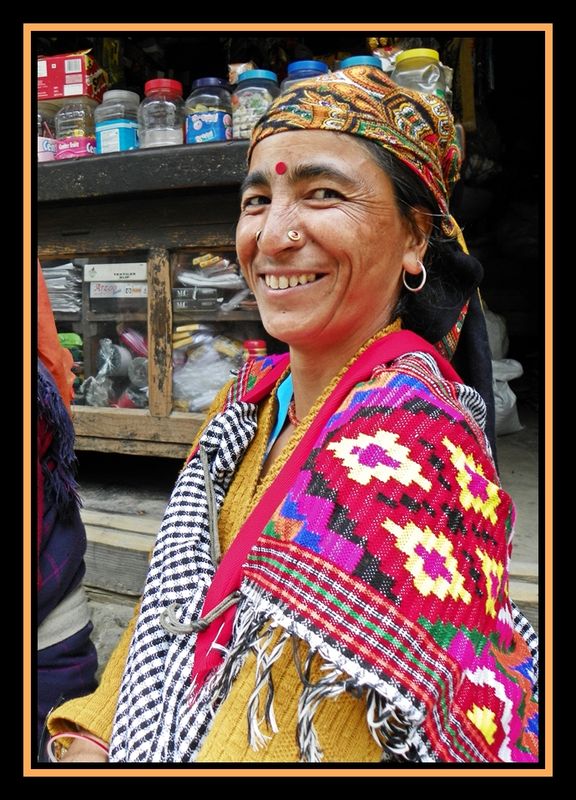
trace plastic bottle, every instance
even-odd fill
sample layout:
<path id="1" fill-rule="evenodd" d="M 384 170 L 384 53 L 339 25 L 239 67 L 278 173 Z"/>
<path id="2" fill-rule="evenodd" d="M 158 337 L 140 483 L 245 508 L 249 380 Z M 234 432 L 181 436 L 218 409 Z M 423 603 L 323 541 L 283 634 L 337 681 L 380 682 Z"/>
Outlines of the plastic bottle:
<path id="1" fill-rule="evenodd" d="M 244 361 L 247 361 L 253 358 L 267 355 L 267 349 L 265 340 L 257 339 L 243 340 L 243 353 Z"/>
<path id="2" fill-rule="evenodd" d="M 432 49 L 418 48 L 405 51 L 397 55 L 395 65 L 391 78 L 399 85 L 419 92 L 433 94 L 444 99 L 446 92 L 444 74 L 440 64 L 438 51 Z"/>
<path id="3" fill-rule="evenodd" d="M 192 85 L 192 91 L 185 103 L 185 140 L 187 144 L 232 140 L 232 111 L 231 96 L 227 83 L 223 79 L 212 77 L 196 79 Z"/>
<path id="4" fill-rule="evenodd" d="M 133 150 L 138 148 L 138 110 L 140 98 L 137 93 L 126 90 L 109 90 L 104 93 L 102 104 L 94 110 L 96 141 L 96 153 L 106 153 Z"/>
<path id="5" fill-rule="evenodd" d="M 294 83 L 301 80 L 330 72 L 328 66 L 323 62 L 315 60 L 303 60 L 289 63 L 287 69 L 287 76 L 281 83 L 280 89 L 281 93 Z"/>
<path id="6" fill-rule="evenodd" d="M 179 145 L 183 143 L 184 137 L 184 106 L 182 98 L 182 85 L 180 81 L 169 79 L 154 79 L 146 82 L 145 87 L 145 97 L 140 104 L 138 111 L 139 135 L 139 145 L 141 149 L 153 147 Z"/>
<path id="7" fill-rule="evenodd" d="M 349 67 L 365 65 L 366 66 L 374 66 L 381 69 L 382 68 L 382 64 L 380 60 L 377 56 L 369 55 L 360 55 L 358 56 L 354 56 L 348 57 L 342 60 L 339 65 L 338 69 L 345 69 Z"/>
<path id="8" fill-rule="evenodd" d="M 60 160 L 73 157 L 86 157 L 94 154 L 96 150 L 96 144 L 94 122 L 94 109 L 97 105 L 96 101 L 83 96 L 71 97 L 60 109 L 55 116 L 57 147 L 55 159 Z"/>
<path id="9" fill-rule="evenodd" d="M 237 85 L 232 97 L 233 121 L 233 139 L 249 139 L 256 123 L 279 94 L 279 88 L 276 73 L 268 70 L 247 70 L 239 76 Z"/>

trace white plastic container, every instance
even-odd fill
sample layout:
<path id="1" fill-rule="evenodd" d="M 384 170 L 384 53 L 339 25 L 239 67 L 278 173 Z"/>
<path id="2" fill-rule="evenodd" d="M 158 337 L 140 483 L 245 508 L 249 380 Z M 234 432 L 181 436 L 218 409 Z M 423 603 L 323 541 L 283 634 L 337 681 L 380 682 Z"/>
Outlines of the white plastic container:
<path id="1" fill-rule="evenodd" d="M 134 150 L 138 148 L 138 108 L 141 100 L 137 93 L 126 90 L 110 90 L 104 93 L 102 104 L 95 109 L 96 153 L 105 153 Z"/>

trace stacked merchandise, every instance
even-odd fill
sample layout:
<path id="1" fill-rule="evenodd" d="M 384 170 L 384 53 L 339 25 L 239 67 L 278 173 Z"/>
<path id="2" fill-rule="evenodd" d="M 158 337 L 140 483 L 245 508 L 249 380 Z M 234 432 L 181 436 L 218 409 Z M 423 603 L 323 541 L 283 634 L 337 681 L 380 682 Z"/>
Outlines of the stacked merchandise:
<path id="1" fill-rule="evenodd" d="M 54 313 L 80 313 L 82 305 L 82 274 L 81 267 L 76 265 L 72 261 L 58 266 L 43 266 L 42 269 L 52 307 Z"/>

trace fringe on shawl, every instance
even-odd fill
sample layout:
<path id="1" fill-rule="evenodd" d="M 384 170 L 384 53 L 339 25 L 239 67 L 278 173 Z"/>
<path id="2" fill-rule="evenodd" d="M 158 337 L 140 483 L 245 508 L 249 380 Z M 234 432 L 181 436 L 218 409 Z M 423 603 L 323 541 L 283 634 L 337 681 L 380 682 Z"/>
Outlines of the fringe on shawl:
<path id="1" fill-rule="evenodd" d="M 58 507 L 61 513 L 69 512 L 81 502 L 78 491 L 78 485 L 75 479 L 76 459 L 74 451 L 74 430 L 72 422 L 58 390 L 49 372 L 39 358 L 38 361 L 38 380 L 37 395 L 39 416 L 43 419 L 52 438 L 48 451 L 44 456 L 41 464 L 45 489 L 52 502 Z"/>
<path id="2" fill-rule="evenodd" d="M 211 676 L 195 699 L 198 704 L 209 703 L 212 719 L 218 707 L 228 695 L 236 677 L 250 652 L 255 655 L 254 686 L 247 708 L 249 745 L 255 750 L 261 749 L 272 736 L 262 731 L 264 722 L 271 734 L 278 733 L 274 712 L 274 686 L 271 669 L 291 640 L 294 663 L 302 684 L 298 705 L 297 738 L 301 762 L 320 762 L 324 757 L 314 725 L 314 717 L 322 702 L 348 692 L 361 699 L 364 695 L 366 706 L 366 723 L 372 736 L 381 749 L 383 762 L 396 761 L 418 762 L 435 760 L 419 735 L 422 714 L 413 707 L 409 713 L 375 687 L 349 675 L 324 652 L 320 638 L 315 643 L 307 642 L 309 649 L 303 660 L 297 647 L 302 638 L 288 621 L 274 619 L 274 611 L 263 595 L 257 600 L 258 590 L 251 589 L 249 598 L 244 593 L 237 615 L 231 645 L 225 652 L 223 663 Z M 314 682 L 311 678 L 313 661 L 316 657 L 322 659 L 321 667 L 322 677 Z M 278 628 L 282 629 L 277 639 L 273 641 Z"/>

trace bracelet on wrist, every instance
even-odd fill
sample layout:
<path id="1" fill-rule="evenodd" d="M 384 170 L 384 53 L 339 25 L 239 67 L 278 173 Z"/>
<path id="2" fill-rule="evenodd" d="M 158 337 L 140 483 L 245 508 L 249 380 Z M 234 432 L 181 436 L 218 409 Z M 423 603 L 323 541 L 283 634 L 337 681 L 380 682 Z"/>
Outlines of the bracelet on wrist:
<path id="1" fill-rule="evenodd" d="M 88 734 L 70 731 L 56 734 L 50 737 L 46 746 L 48 758 L 51 763 L 55 763 L 61 760 L 62 753 L 59 754 L 60 758 L 55 755 L 53 745 L 63 739 L 78 739 L 88 741 L 95 745 L 107 754 L 108 754 L 108 747 L 102 742 Z"/>

